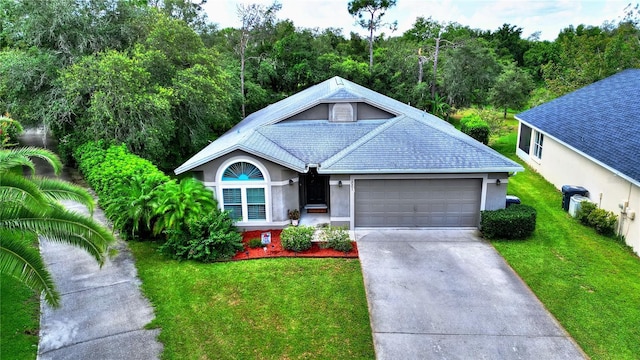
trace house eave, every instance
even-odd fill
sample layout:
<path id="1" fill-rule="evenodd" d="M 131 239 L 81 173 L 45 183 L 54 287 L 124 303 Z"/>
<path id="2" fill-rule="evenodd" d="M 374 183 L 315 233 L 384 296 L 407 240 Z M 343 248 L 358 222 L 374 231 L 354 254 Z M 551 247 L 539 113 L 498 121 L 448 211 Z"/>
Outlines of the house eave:
<path id="1" fill-rule="evenodd" d="M 454 174 L 486 173 L 515 173 L 524 171 L 523 167 L 486 168 L 462 168 L 440 169 L 362 169 L 340 170 L 331 170 L 333 169 L 326 170 L 319 166 L 318 171 L 319 174 L 370 174 L 374 173 L 379 174 Z"/>

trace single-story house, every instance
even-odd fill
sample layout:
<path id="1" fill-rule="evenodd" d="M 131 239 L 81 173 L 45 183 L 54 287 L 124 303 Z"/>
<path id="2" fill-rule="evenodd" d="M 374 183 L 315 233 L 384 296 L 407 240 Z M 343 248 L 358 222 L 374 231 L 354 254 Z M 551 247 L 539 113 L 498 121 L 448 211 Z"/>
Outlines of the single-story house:
<path id="1" fill-rule="evenodd" d="M 521 166 L 454 128 L 448 123 L 430 114 L 339 77 L 334 77 L 291 96 L 252 114 L 196 154 L 175 170 L 176 174 L 191 172 L 208 187 L 212 189 L 221 208 L 230 211 L 240 229 L 285 227 L 289 223 L 288 210 L 299 209 L 303 219 L 309 213 L 324 212 L 332 225 L 347 226 L 351 229 L 378 227 L 395 228 L 452 227 L 473 228 L 479 226 L 480 210 L 504 208 L 507 183 L 510 175 L 524 170 Z"/>
<path id="2" fill-rule="evenodd" d="M 640 253 L 640 219 L 636 219 L 636 212 L 640 210 L 640 69 L 628 69 L 517 115 L 519 127 L 517 155 L 559 189 L 564 185 L 582 186 L 587 190 L 589 199 L 600 207 L 618 214 L 618 233 L 623 236 L 636 253 Z"/>

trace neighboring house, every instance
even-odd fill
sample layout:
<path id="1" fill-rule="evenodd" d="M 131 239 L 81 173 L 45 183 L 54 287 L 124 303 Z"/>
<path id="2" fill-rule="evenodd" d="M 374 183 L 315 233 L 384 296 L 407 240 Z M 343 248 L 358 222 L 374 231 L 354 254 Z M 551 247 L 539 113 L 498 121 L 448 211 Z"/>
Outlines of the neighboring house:
<path id="1" fill-rule="evenodd" d="M 288 224 L 288 209 L 300 209 L 303 219 L 308 212 L 324 212 L 332 225 L 347 225 L 350 229 L 373 227 L 402 228 L 427 227 L 478 227 L 481 210 L 504 208 L 508 175 L 524 170 L 521 166 L 455 129 L 452 125 L 434 116 L 341 78 L 334 77 L 253 113 L 175 170 L 176 175 L 189 171 L 213 190 L 220 207 L 231 212 L 241 229 L 282 227 Z"/>
<path id="2" fill-rule="evenodd" d="M 564 185 L 582 186 L 587 189 L 590 200 L 602 208 L 618 214 L 618 233 L 623 236 L 636 253 L 640 253 L 640 220 L 635 214 L 640 211 L 640 69 L 629 69 L 517 115 L 520 122 L 518 138 L 517 155 L 559 189 Z"/>

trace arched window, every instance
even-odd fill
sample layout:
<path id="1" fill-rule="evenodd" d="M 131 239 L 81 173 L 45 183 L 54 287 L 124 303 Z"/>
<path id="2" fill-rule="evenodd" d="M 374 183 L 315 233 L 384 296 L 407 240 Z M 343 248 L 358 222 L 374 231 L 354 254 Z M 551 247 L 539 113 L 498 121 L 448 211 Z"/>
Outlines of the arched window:
<path id="1" fill-rule="evenodd" d="M 243 161 L 239 161 L 233 163 L 226 168 L 222 174 L 221 182 L 222 194 L 222 206 L 224 210 L 228 210 L 236 221 L 262 221 L 267 220 L 266 191 L 267 188 L 265 178 L 261 170 L 255 165 L 251 163 Z"/>
<path id="2" fill-rule="evenodd" d="M 264 181 L 264 177 L 261 171 L 254 165 L 250 163 L 244 162 L 238 162 L 231 165 L 224 171 L 222 181 L 234 181 L 257 180 Z"/>

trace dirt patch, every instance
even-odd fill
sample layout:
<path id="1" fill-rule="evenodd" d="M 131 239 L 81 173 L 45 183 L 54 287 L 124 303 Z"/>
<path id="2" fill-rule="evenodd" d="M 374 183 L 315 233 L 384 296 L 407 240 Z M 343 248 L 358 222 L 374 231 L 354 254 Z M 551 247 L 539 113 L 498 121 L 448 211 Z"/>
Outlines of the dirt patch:
<path id="1" fill-rule="evenodd" d="M 264 258 L 289 257 L 315 257 L 320 258 L 324 257 L 347 258 L 358 258 L 357 244 L 352 241 L 353 249 L 347 253 L 338 251 L 331 249 L 324 249 L 316 242 L 312 243 L 312 247 L 308 250 L 299 253 L 283 249 L 281 244 L 280 237 L 281 230 L 262 230 L 260 231 L 248 231 L 243 233 L 243 238 L 244 250 L 236 254 L 233 260 L 240 260 Z M 251 248 L 248 246 L 250 239 L 261 239 L 263 233 L 271 233 L 271 243 L 257 248 Z"/>

